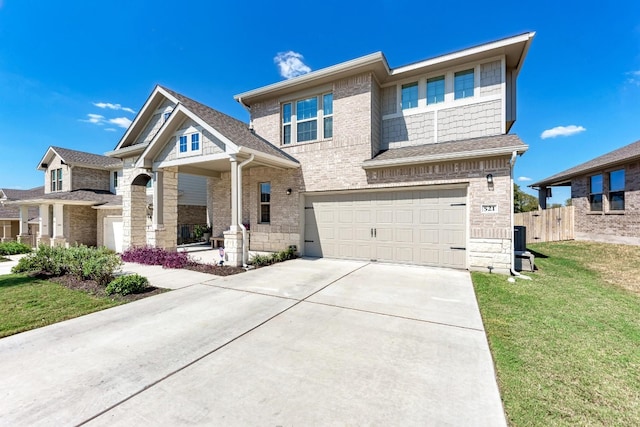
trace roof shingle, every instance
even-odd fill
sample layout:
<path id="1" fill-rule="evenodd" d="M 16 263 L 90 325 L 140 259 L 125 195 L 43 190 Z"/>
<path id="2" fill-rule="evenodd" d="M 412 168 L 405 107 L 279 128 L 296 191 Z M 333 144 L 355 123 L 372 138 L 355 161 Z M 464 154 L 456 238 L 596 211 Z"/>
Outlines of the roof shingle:
<path id="1" fill-rule="evenodd" d="M 55 151 L 67 164 L 75 164 L 105 168 L 120 167 L 123 162 L 119 159 L 100 155 L 91 153 L 68 149 L 62 147 L 52 146 L 51 149 Z"/>

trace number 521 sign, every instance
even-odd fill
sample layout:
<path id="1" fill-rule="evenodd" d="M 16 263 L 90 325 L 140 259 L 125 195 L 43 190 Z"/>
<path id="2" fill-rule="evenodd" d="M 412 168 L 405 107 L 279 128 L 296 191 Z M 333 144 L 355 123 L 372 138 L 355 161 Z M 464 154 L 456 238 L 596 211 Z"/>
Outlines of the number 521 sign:
<path id="1" fill-rule="evenodd" d="M 490 204 L 484 204 L 482 205 L 481 206 L 481 213 L 497 213 L 498 211 L 498 206 L 494 204 L 488 205 Z"/>

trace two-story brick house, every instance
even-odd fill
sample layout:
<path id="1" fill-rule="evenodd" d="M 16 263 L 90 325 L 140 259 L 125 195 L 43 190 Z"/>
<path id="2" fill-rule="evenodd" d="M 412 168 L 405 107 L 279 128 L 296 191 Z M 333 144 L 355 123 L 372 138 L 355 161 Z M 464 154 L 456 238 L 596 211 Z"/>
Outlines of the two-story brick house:
<path id="1" fill-rule="evenodd" d="M 509 270 L 512 265 L 512 176 L 515 159 L 528 148 L 517 136 L 508 133 L 516 119 L 516 81 L 534 34 L 526 33 L 394 69 L 390 68 L 383 54 L 377 53 L 237 95 L 235 99 L 250 111 L 250 126 L 159 85 L 155 89 L 122 139 L 109 156 L 123 159 L 123 204 L 124 246 L 150 244 L 175 248 L 175 236 L 170 231 L 176 220 L 175 181 L 180 171 L 208 177 L 208 215 L 215 234 L 223 234 L 230 264 L 246 262 L 246 250 L 279 250 L 294 244 L 303 255 L 348 258 L 477 269 Z M 152 178 L 156 195 L 152 228 L 146 228 L 136 214 L 144 199 L 143 187 Z"/>

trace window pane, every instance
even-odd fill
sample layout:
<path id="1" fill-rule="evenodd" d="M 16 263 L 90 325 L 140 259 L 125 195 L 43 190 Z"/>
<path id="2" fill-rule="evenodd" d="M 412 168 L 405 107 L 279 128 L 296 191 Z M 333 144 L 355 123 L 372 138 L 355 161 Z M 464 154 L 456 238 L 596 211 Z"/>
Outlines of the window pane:
<path id="1" fill-rule="evenodd" d="M 269 203 L 270 201 L 270 183 L 260 183 L 261 202 L 264 203 Z"/>
<path id="2" fill-rule="evenodd" d="M 418 83 L 409 83 L 411 84 L 402 85 L 402 109 L 414 108 L 418 106 Z"/>
<path id="3" fill-rule="evenodd" d="M 298 121 L 313 118 L 317 116 L 317 97 L 312 97 L 314 98 L 310 98 L 303 100 L 297 101 L 296 106 L 296 115 Z"/>
<path id="4" fill-rule="evenodd" d="M 199 149 L 199 134 L 197 133 L 191 135 L 191 150 L 194 151 L 198 151 Z"/>
<path id="5" fill-rule="evenodd" d="M 113 179 L 114 187 L 115 189 L 118 185 L 118 173 L 119 172 L 115 171 L 113 173 Z"/>
<path id="6" fill-rule="evenodd" d="M 290 144 L 291 142 L 291 125 L 289 124 L 290 125 L 285 125 L 283 129 L 283 143 L 286 144 Z"/>
<path id="7" fill-rule="evenodd" d="M 609 173 L 610 181 L 610 191 L 625 191 L 625 173 L 624 169 L 621 170 L 614 171 Z"/>
<path id="8" fill-rule="evenodd" d="M 625 208 L 625 199 L 624 192 L 620 191 L 621 192 L 614 192 L 610 193 L 610 210 L 624 210 Z"/>
<path id="9" fill-rule="evenodd" d="M 601 174 L 597 175 L 595 175 L 590 178 L 590 193 L 602 193 L 603 189 L 603 178 Z"/>
<path id="10" fill-rule="evenodd" d="M 333 129 L 332 124 L 332 117 L 327 117 L 329 118 L 324 118 L 324 138 L 332 138 Z"/>
<path id="11" fill-rule="evenodd" d="M 261 213 L 260 222 L 263 223 L 269 223 L 270 221 L 270 205 L 261 205 L 260 210 L 261 208 Z"/>
<path id="12" fill-rule="evenodd" d="M 297 141 L 300 142 L 309 141 L 317 139 L 317 121 L 307 121 L 309 122 L 298 123 L 297 128 Z"/>
<path id="13" fill-rule="evenodd" d="M 283 123 L 290 123 L 291 121 L 291 104 L 289 103 L 283 105 Z"/>
<path id="14" fill-rule="evenodd" d="M 333 95 L 331 94 L 325 94 L 323 97 L 323 113 L 325 116 L 332 115 L 333 111 L 332 101 L 333 99 Z"/>
<path id="15" fill-rule="evenodd" d="M 459 99 L 474 96 L 474 71 L 475 70 L 471 69 L 455 73 L 454 78 L 454 90 L 455 94 L 454 98 Z"/>
<path id="16" fill-rule="evenodd" d="M 590 205 L 591 211 L 602 211 L 602 194 L 594 194 L 590 195 Z"/>
<path id="17" fill-rule="evenodd" d="M 187 137 L 185 136 L 180 136 L 179 139 L 179 150 L 182 154 L 183 153 L 187 151 Z"/>
<path id="18" fill-rule="evenodd" d="M 443 75 L 439 77 L 433 78 L 427 80 L 427 104 L 432 104 L 442 102 L 444 102 L 445 88 L 445 79 Z"/>

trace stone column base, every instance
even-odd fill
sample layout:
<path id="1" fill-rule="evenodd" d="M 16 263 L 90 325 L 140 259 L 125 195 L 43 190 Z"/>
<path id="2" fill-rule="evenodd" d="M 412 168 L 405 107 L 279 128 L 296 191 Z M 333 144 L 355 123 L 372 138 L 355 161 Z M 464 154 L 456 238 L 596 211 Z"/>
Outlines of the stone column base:
<path id="1" fill-rule="evenodd" d="M 242 231 L 229 231 L 231 230 L 223 232 L 224 238 L 225 259 L 225 263 L 228 265 L 237 267 L 242 266 Z"/>
<path id="2" fill-rule="evenodd" d="M 68 247 L 68 242 L 67 244 L 66 238 L 62 237 L 58 237 L 51 239 L 51 245 L 54 246 L 61 246 Z"/>
<path id="3" fill-rule="evenodd" d="M 23 235 L 19 235 L 17 236 L 17 240 L 19 243 L 23 243 L 30 246 L 32 245 L 32 236 L 27 234 Z"/>
<path id="4" fill-rule="evenodd" d="M 0 242 L 10 242 L 16 240 L 10 237 L 4 237 L 0 239 Z"/>
<path id="5" fill-rule="evenodd" d="M 51 244 L 51 240 L 50 236 L 39 236 L 36 242 L 37 246 L 41 245 L 50 246 Z"/>

